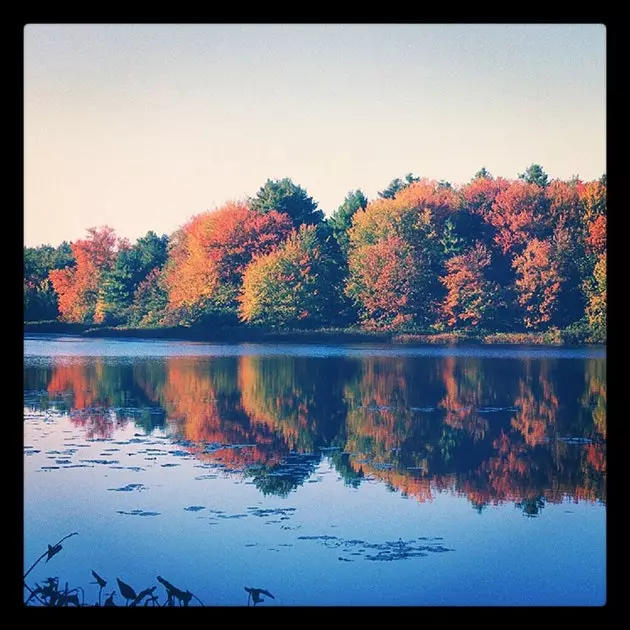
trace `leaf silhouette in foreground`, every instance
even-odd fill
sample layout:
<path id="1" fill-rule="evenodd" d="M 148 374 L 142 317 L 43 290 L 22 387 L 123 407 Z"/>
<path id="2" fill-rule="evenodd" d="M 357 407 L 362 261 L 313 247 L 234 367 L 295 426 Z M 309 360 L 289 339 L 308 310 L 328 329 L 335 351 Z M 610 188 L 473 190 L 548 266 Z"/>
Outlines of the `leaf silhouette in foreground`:
<path id="1" fill-rule="evenodd" d="M 158 586 L 154 586 L 143 590 L 137 596 L 132 603 L 131 606 L 136 606 L 146 597 L 153 598 L 153 593 Z"/>
<path id="2" fill-rule="evenodd" d="M 123 582 L 117 577 L 117 581 L 121 595 L 127 600 L 135 600 L 137 597 L 135 590 L 129 585 Z"/>
<path id="3" fill-rule="evenodd" d="M 160 576 L 157 576 L 157 580 L 166 588 L 168 600 L 167 605 L 172 607 L 174 598 L 178 600 L 180 605 L 188 606 L 193 596 L 202 606 L 204 605 L 199 598 L 188 590 L 182 591 Z"/>
<path id="4" fill-rule="evenodd" d="M 90 582 L 93 584 L 98 584 L 100 588 L 104 588 L 106 586 L 107 582 L 93 570 L 91 572 L 96 581 L 97 582 Z"/>
<path id="5" fill-rule="evenodd" d="M 63 548 L 61 544 L 57 544 L 53 546 L 52 547 L 49 543 L 48 548 L 48 550 L 46 556 L 46 563 L 55 555 L 60 552 Z"/>
<path id="6" fill-rule="evenodd" d="M 103 605 L 104 606 L 116 606 L 116 605 L 113 600 L 113 599 L 115 595 L 115 591 L 112 591 L 108 598 L 105 601 Z"/>
<path id="7" fill-rule="evenodd" d="M 248 594 L 248 606 L 251 597 L 254 607 L 256 604 L 266 601 L 260 595 L 264 595 L 269 597 L 275 599 L 274 595 L 268 591 L 264 589 L 260 589 L 251 587 L 244 587 Z"/>

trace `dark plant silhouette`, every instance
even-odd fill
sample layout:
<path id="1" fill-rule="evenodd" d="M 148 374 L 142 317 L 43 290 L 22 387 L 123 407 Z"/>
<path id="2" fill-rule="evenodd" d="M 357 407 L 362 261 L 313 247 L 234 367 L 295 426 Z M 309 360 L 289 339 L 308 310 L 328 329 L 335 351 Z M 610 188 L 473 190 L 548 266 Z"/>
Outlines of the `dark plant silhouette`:
<path id="1" fill-rule="evenodd" d="M 93 604 L 86 604 L 83 588 L 79 587 L 70 589 L 67 582 L 61 589 L 58 577 L 48 577 L 40 583 L 36 583 L 33 589 L 25 580 L 38 563 L 45 558 L 47 562 L 62 550 L 62 542 L 68 538 L 77 534 L 76 532 L 66 536 L 53 545 L 48 545 L 47 551 L 42 554 L 24 574 L 24 587 L 28 590 L 29 596 L 25 601 L 26 605 L 59 606 L 73 606 L 80 607 L 91 606 L 100 607 L 102 593 L 108 581 L 92 569 L 91 573 L 95 580 L 89 583 L 99 586 L 98 602 Z M 134 607 L 141 605 L 162 607 L 183 606 L 188 607 L 193 598 L 202 606 L 206 605 L 194 594 L 188 590 L 182 590 L 160 576 L 156 576 L 158 581 L 166 590 L 166 601 L 161 603 L 155 593 L 157 585 L 149 587 L 137 593 L 134 587 L 124 582 L 120 578 L 116 578 L 119 593 L 125 600 L 125 606 Z M 263 601 L 259 594 L 266 595 L 273 598 L 272 594 L 262 589 L 247 589 L 255 604 Z M 114 601 L 116 590 L 110 592 L 102 606 L 118 606 Z"/>
<path id="2" fill-rule="evenodd" d="M 124 597 L 128 606 L 129 600 L 136 600 L 137 596 L 136 592 L 132 587 L 127 584 L 123 582 L 117 577 L 117 581 L 121 595 Z"/>
<path id="3" fill-rule="evenodd" d="M 98 584 L 99 588 L 99 604 L 100 606 L 102 589 L 106 586 L 107 582 L 101 577 L 93 570 L 92 569 L 92 574 L 96 580 L 96 582 L 91 582 L 91 584 Z"/>
<path id="4" fill-rule="evenodd" d="M 245 587 L 245 589 L 248 593 L 248 601 L 247 605 L 249 606 L 250 598 L 253 602 L 254 607 L 259 603 L 266 601 L 260 595 L 265 595 L 275 600 L 275 597 L 268 591 L 263 589 L 259 589 L 251 587 Z"/>

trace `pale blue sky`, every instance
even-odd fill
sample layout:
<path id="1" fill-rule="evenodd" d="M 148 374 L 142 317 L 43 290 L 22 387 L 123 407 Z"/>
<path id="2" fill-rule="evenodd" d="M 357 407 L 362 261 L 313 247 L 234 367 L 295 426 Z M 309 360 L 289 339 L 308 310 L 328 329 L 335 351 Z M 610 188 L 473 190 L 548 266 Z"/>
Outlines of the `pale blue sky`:
<path id="1" fill-rule="evenodd" d="M 606 33 L 604 25 L 238 25 L 28 25 L 24 32 L 25 123 L 24 136 L 25 179 L 24 236 L 26 246 L 80 239 L 88 227 L 109 224 L 131 241 L 151 230 L 170 234 L 193 215 L 235 199 L 253 196 L 268 178 L 290 177 L 307 191 L 327 214 L 337 209 L 348 191 L 361 188 L 370 200 L 393 179 L 409 173 L 464 184 L 483 165 L 495 176 L 514 178 L 533 162 L 541 164 L 550 177 L 596 179 L 606 171 L 605 97 Z"/>

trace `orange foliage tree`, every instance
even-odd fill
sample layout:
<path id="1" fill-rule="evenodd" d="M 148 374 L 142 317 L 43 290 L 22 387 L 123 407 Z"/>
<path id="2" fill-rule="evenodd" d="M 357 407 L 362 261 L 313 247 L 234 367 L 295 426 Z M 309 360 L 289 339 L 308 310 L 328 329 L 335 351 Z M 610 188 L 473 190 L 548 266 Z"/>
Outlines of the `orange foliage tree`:
<path id="1" fill-rule="evenodd" d="M 75 266 L 50 271 L 49 277 L 58 296 L 60 319 L 67 322 L 84 323 L 99 322 L 98 296 L 100 284 L 103 274 L 111 268 L 120 249 L 130 246 L 127 241 L 116 237 L 114 229 L 107 226 L 88 228 L 88 237 L 71 244 L 72 252 L 75 259 Z"/>
<path id="2" fill-rule="evenodd" d="M 231 202 L 216 210 L 203 213 L 194 217 L 173 236 L 163 280 L 168 293 L 168 309 L 184 321 L 193 321 L 210 309 L 235 311 L 237 306 L 236 300 L 245 268 L 255 256 L 268 253 L 285 239 L 292 228 L 292 223 L 289 216 L 273 211 L 263 215 L 251 210 L 245 203 Z"/>
<path id="3" fill-rule="evenodd" d="M 491 259 L 489 251 L 482 243 L 476 243 L 473 248 L 460 255 L 452 257 L 445 263 L 447 274 L 439 278 L 448 291 L 442 306 L 442 312 L 447 324 L 451 326 L 459 324 L 473 326 L 489 323 L 500 306 L 500 286 L 486 277 L 486 270 L 490 267 Z"/>
<path id="4" fill-rule="evenodd" d="M 504 253 L 511 252 L 522 252 L 529 240 L 534 236 L 542 235 L 543 228 L 547 227 L 548 222 L 544 212 L 545 206 L 544 189 L 535 184 L 518 180 L 510 183 L 510 185 L 497 194 L 487 218 L 490 224 L 494 226 L 496 230 L 495 241 Z"/>
<path id="5" fill-rule="evenodd" d="M 563 280 L 560 276 L 557 262 L 554 258 L 551 243 L 534 239 L 527 246 L 523 254 L 514 258 L 513 265 L 517 272 L 516 285 L 519 305 L 524 309 L 524 323 L 527 328 L 537 328 L 550 323 L 558 307 L 557 297 Z"/>
<path id="6" fill-rule="evenodd" d="M 420 180 L 399 191 L 393 199 L 385 198 L 375 200 L 354 215 L 353 224 L 348 233 L 350 242 L 348 263 L 350 267 L 345 292 L 356 303 L 364 325 L 368 327 L 394 328 L 411 322 L 427 324 L 432 322 L 440 295 L 441 287 L 438 278 L 443 257 L 444 239 L 449 227 L 448 219 L 459 210 L 461 200 L 457 191 L 428 180 Z"/>
<path id="7" fill-rule="evenodd" d="M 464 200 L 465 207 L 470 211 L 485 218 L 489 217 L 492 211 L 492 207 L 498 195 L 510 187 L 510 183 L 507 179 L 484 176 L 475 178 L 461 188 L 461 194 Z"/>

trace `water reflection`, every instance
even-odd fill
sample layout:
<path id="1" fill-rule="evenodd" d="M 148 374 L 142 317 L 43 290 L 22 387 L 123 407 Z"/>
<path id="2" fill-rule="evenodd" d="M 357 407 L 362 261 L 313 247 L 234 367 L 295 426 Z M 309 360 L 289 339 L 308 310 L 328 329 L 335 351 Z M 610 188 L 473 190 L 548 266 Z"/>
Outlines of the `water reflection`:
<path id="1" fill-rule="evenodd" d="M 66 414 L 92 438 L 111 438 L 119 427 L 132 423 L 147 433 L 164 428 L 200 461 L 249 478 L 263 493 L 284 496 L 308 481 L 321 459 L 327 457 L 348 486 L 357 487 L 369 480 L 380 480 L 394 491 L 422 502 L 431 500 L 436 492 L 449 492 L 466 497 L 474 508 L 481 511 L 488 505 L 512 502 L 528 516 L 538 515 L 545 505 L 569 499 L 606 502 L 606 365 L 604 359 L 496 358 L 461 356 L 318 357 L 243 355 L 210 357 L 121 358 L 65 357 L 25 363 L 25 407 L 40 410 L 55 409 Z"/>

